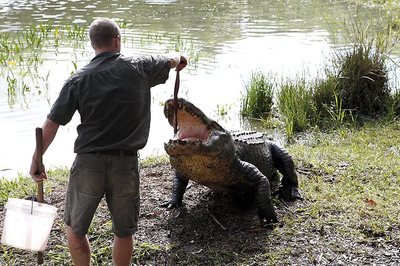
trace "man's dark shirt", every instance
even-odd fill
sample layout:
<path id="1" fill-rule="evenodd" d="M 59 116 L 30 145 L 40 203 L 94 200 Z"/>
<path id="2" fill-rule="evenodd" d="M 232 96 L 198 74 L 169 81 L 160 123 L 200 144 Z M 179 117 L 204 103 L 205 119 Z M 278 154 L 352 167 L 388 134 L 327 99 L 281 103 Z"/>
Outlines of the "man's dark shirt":
<path id="1" fill-rule="evenodd" d="M 67 80 L 62 89 L 48 116 L 49 119 L 58 124 L 65 125 L 71 120 L 76 110 L 80 113 L 81 123 L 77 128 L 78 136 L 75 142 L 74 152 L 79 153 L 114 150 L 136 151 L 144 147 L 148 139 L 150 124 L 150 105 L 151 97 L 150 88 L 154 86 L 165 82 L 168 78 L 170 67 L 170 59 L 164 56 L 134 58 L 130 57 L 125 57 L 118 53 L 107 52 L 98 55 L 92 59 L 90 63 L 84 67 Z"/>

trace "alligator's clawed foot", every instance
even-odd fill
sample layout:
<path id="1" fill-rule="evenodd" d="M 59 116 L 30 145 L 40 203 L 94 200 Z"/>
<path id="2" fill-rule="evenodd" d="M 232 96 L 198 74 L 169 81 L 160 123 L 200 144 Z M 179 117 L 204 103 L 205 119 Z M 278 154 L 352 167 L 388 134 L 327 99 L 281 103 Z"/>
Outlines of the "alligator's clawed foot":
<path id="1" fill-rule="evenodd" d="M 175 201 L 169 200 L 171 201 L 168 201 L 160 205 L 160 207 L 163 207 L 168 209 L 172 209 L 180 207 L 182 204 L 183 203 L 179 203 Z"/>
<path id="2" fill-rule="evenodd" d="M 258 215 L 262 226 L 264 227 L 268 227 L 279 222 L 275 211 L 271 204 L 270 208 L 265 209 L 261 210 L 259 209 Z"/>
<path id="3" fill-rule="evenodd" d="M 276 193 L 277 195 L 278 193 L 279 197 L 286 201 L 293 201 L 298 199 L 300 200 L 304 200 L 297 187 L 280 187 Z"/>
<path id="4" fill-rule="evenodd" d="M 260 223 L 262 227 L 273 229 L 279 222 L 275 214 L 272 214 L 274 215 L 268 217 L 264 217 L 260 216 Z"/>

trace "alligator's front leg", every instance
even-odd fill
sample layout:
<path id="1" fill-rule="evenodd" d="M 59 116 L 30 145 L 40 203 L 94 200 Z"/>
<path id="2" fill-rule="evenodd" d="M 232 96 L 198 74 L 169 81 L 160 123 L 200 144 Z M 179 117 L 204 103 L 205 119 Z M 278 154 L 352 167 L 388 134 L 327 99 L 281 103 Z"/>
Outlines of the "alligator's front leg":
<path id="1" fill-rule="evenodd" d="M 284 149 L 280 147 L 276 144 L 271 142 L 270 145 L 270 149 L 273 160 L 274 167 L 282 174 L 282 184 L 278 191 L 280 197 L 287 201 L 298 199 L 303 199 L 298 189 L 299 185 L 298 180 L 293 160 L 290 154 Z"/>
<path id="2" fill-rule="evenodd" d="M 270 223 L 274 223 L 278 222 L 277 216 L 273 207 L 271 197 L 271 191 L 269 182 L 266 176 L 262 174 L 257 167 L 250 163 L 243 161 L 237 161 L 235 168 L 240 174 L 244 175 L 246 180 L 250 181 L 255 187 L 256 191 L 256 202 L 259 216 L 262 222 Z"/>
<path id="3" fill-rule="evenodd" d="M 182 205 L 183 197 L 184 194 L 186 190 L 186 188 L 188 184 L 188 179 L 183 178 L 177 173 L 175 173 L 173 180 L 173 185 L 171 197 L 170 201 L 166 202 L 160 206 L 165 207 L 169 209 L 180 207 Z"/>

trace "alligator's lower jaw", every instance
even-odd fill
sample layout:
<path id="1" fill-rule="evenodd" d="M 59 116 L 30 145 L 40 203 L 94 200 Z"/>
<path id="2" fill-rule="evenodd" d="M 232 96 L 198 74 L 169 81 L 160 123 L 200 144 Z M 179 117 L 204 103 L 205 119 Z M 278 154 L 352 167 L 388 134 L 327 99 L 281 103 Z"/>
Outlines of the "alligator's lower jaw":
<path id="1" fill-rule="evenodd" d="M 173 146 L 180 146 L 178 145 L 185 146 L 190 146 L 188 145 L 197 146 L 204 145 L 202 141 L 198 139 L 192 138 L 188 138 L 184 139 L 171 139 L 164 145 Z"/>
<path id="2" fill-rule="evenodd" d="M 203 142 L 199 140 L 194 141 L 190 141 L 186 140 L 177 139 L 175 140 L 169 140 L 169 142 L 164 144 L 164 148 L 168 155 L 172 157 L 176 157 L 185 155 L 186 156 L 190 155 L 201 154 L 205 152 L 205 146 Z"/>

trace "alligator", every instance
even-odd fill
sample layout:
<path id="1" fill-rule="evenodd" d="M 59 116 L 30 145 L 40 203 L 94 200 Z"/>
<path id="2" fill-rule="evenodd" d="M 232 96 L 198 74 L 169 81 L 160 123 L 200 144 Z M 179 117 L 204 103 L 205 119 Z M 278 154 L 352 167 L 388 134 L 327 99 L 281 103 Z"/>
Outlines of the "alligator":
<path id="1" fill-rule="evenodd" d="M 217 192 L 226 192 L 237 197 L 243 197 L 254 196 L 259 217 L 262 222 L 267 224 L 279 222 L 271 200 L 272 195 L 278 195 L 286 201 L 302 198 L 298 189 L 299 185 L 294 163 L 290 154 L 260 132 L 252 131 L 227 131 L 215 121 L 207 117 L 202 111 L 189 101 L 179 97 L 175 102 L 171 98 L 164 103 L 164 114 L 171 126 L 175 126 L 175 107 L 176 109 L 177 131 L 173 138 L 164 144 L 165 152 L 169 155 L 171 165 L 175 170 L 173 181 L 172 194 L 170 200 L 162 205 L 170 209 L 181 206 L 186 188 L 190 180 L 203 185 Z"/>

